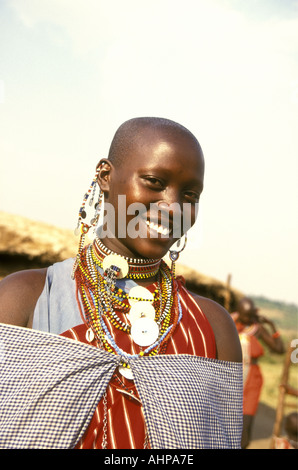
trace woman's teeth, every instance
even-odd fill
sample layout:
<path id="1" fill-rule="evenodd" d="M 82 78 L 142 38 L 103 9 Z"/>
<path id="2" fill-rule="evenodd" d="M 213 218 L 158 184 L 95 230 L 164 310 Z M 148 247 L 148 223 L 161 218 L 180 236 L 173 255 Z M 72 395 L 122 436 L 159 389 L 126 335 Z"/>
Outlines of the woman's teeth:
<path id="1" fill-rule="evenodd" d="M 163 226 L 157 224 L 153 222 L 147 220 L 146 223 L 149 228 L 162 235 L 167 236 L 171 233 L 170 232 L 169 228 L 167 228 Z"/>

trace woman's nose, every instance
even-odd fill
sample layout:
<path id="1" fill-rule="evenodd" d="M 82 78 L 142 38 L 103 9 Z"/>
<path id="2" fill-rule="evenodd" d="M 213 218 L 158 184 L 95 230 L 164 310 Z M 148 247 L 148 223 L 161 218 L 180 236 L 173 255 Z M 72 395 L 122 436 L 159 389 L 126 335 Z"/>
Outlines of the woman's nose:
<path id="1" fill-rule="evenodd" d="M 180 205 L 177 201 L 171 202 L 173 200 L 166 200 L 162 199 L 164 200 L 157 202 L 156 209 L 159 215 L 159 219 L 161 224 L 171 229 L 172 233 L 176 238 L 181 238 L 182 232 L 181 234 L 183 223 L 183 216 L 182 209 Z"/>
<path id="2" fill-rule="evenodd" d="M 180 203 L 174 199 L 163 199 L 157 203 L 157 207 L 160 212 L 168 216 L 171 220 L 175 217 L 181 217 L 181 212 L 182 212 Z"/>
<path id="3" fill-rule="evenodd" d="M 166 204 L 169 206 L 176 204 L 181 205 L 181 196 L 180 191 L 179 191 L 175 188 L 173 188 L 167 187 L 163 194 L 163 198 L 161 202 Z"/>

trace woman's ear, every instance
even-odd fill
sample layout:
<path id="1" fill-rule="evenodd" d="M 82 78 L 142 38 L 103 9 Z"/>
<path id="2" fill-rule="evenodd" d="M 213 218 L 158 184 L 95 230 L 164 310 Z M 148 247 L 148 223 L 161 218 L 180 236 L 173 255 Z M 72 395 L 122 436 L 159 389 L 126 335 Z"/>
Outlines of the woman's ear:
<path id="1" fill-rule="evenodd" d="M 98 164 L 96 168 L 97 168 L 98 174 L 97 180 L 98 184 L 102 191 L 106 194 L 109 192 L 110 186 L 110 179 L 111 173 L 113 170 L 113 166 L 111 162 L 107 159 L 102 159 Z"/>

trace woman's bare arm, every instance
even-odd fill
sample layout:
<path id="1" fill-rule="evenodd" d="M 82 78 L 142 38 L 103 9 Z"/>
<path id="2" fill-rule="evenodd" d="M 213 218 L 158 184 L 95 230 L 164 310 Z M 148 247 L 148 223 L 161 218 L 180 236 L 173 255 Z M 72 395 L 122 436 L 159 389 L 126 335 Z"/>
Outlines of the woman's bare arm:
<path id="1" fill-rule="evenodd" d="M 36 303 L 44 287 L 47 269 L 43 269 L 29 270 L 17 272 L 6 277 L 0 282 L 0 322 L 10 324 L 26 327 L 32 327 L 33 315 Z"/>

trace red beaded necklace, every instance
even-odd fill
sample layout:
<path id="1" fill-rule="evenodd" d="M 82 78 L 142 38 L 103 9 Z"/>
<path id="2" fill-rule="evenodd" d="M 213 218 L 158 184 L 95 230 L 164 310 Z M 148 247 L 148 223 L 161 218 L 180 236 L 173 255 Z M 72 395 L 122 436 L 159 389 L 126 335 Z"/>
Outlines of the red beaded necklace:
<path id="1" fill-rule="evenodd" d="M 144 259 L 132 258 L 121 256 L 129 263 L 129 271 L 126 277 L 129 279 L 134 279 L 136 280 L 152 278 L 156 276 L 158 272 L 161 263 L 161 259 Z M 112 253 L 101 241 L 100 239 L 96 238 L 95 239 L 92 246 L 92 256 L 93 260 L 99 267 L 103 268 L 103 262 L 106 257 Z"/>

